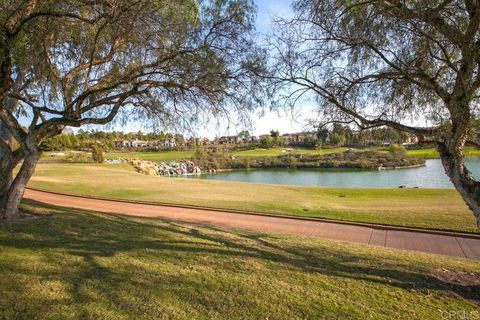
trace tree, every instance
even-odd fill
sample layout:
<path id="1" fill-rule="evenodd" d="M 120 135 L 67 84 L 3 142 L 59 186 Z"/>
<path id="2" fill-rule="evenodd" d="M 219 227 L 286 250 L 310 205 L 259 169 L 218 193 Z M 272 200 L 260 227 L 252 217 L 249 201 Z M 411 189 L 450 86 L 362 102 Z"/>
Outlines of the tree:
<path id="1" fill-rule="evenodd" d="M 323 120 L 355 124 L 362 128 L 386 126 L 425 138 L 435 143 L 440 155 L 445 171 L 455 187 L 474 214 L 480 227 L 480 183 L 473 178 L 464 162 L 464 146 L 469 143 L 479 146 L 479 133 L 472 123 L 478 116 L 478 102 L 480 82 L 480 5 L 478 1 L 464 0 L 415 0 L 411 1 L 389 0 L 299 0 L 294 3 L 295 15 L 293 19 L 279 21 L 279 31 L 271 42 L 278 51 L 271 78 L 277 92 L 293 92 L 283 101 L 290 105 L 301 95 L 314 94 L 323 115 Z M 420 121 L 426 126 L 419 126 Z"/>
<path id="2" fill-rule="evenodd" d="M 279 136 L 279 131 L 277 130 L 272 130 L 270 131 L 270 135 L 273 139 L 277 139 Z"/>
<path id="3" fill-rule="evenodd" d="M 272 139 L 272 146 L 274 145 L 278 145 L 277 146 L 281 143 L 280 138 L 280 134 L 278 130 L 271 130 L 270 133 L 270 135 Z"/>
<path id="4" fill-rule="evenodd" d="M 260 139 L 259 143 L 262 148 L 269 148 L 273 147 L 275 143 L 274 138 L 273 138 L 270 136 L 262 136 Z"/>
<path id="5" fill-rule="evenodd" d="M 245 131 L 241 131 L 238 135 L 239 138 L 245 143 L 250 143 L 251 141 L 251 135 L 249 131 L 247 130 L 243 130 Z"/>
<path id="6" fill-rule="evenodd" d="M 304 141 L 304 146 L 310 148 L 316 148 L 318 146 L 319 142 L 316 137 L 311 135 L 306 135 Z"/>
<path id="7" fill-rule="evenodd" d="M 102 147 L 95 143 L 91 145 L 92 159 L 95 163 L 103 163 L 105 159 L 104 158 L 104 153 Z"/>
<path id="8" fill-rule="evenodd" d="M 169 125 L 190 123 L 209 114 L 215 116 L 229 112 L 229 108 L 240 111 L 253 109 L 261 99 L 257 74 L 262 70 L 263 53 L 255 48 L 252 38 L 254 7 L 250 0 L 201 1 L 187 0 L 174 1 L 162 0 L 120 0 L 98 1 L 67 0 L 61 1 L 16 0 L 0 2 L 0 102 L 1 137 L 0 142 L 0 213 L 5 220 L 15 216 L 26 185 L 33 173 L 41 152 L 39 146 L 47 139 L 60 134 L 66 126 L 77 127 L 94 124 L 101 125 L 114 121 L 139 121 Z M 12 135 L 21 147 L 15 151 L 11 147 Z M 23 163 L 14 177 L 13 170 L 19 163 Z"/>
<path id="9" fill-rule="evenodd" d="M 321 127 L 323 128 L 318 128 L 316 132 L 316 139 L 321 148 L 322 147 L 326 144 L 326 143 L 328 139 L 329 133 L 328 129 Z"/>
<path id="10" fill-rule="evenodd" d="M 333 146 L 341 146 L 345 145 L 346 141 L 346 137 L 342 134 L 341 134 L 333 132 L 329 134 L 329 143 Z"/>

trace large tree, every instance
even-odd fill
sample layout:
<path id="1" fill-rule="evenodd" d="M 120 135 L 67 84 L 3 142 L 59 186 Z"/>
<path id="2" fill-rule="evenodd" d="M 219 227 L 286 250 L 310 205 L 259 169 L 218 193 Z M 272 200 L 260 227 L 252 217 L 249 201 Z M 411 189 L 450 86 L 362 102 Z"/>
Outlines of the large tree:
<path id="1" fill-rule="evenodd" d="M 216 114 L 227 112 L 229 108 L 249 109 L 255 105 L 259 86 L 252 75 L 257 72 L 262 60 L 260 51 L 256 50 L 252 38 L 254 7 L 250 0 L 197 1 L 193 0 L 120 0 L 96 1 L 74 0 L 0 0 L 0 218 L 9 219 L 15 216 L 26 185 L 33 173 L 40 156 L 43 141 L 60 133 L 67 126 L 77 127 L 94 124 L 106 124 L 119 117 L 127 121 L 161 121 L 166 125 L 181 122 L 192 122 L 206 112 Z M 21 146 L 15 150 L 12 146 L 12 137 Z M 14 168 L 20 164 L 18 171 L 14 176 Z"/>
<path id="2" fill-rule="evenodd" d="M 464 147 L 468 144 L 479 145 L 476 121 L 478 113 L 478 97 L 480 85 L 480 2 L 475 0 L 299 0 L 294 3 L 295 16 L 291 19 L 278 19 L 278 31 L 271 42 L 277 53 L 272 78 L 276 89 L 285 103 L 294 104 L 303 96 L 313 94 L 322 112 L 324 121 L 337 121 L 356 124 L 362 128 L 386 126 L 423 137 L 435 143 L 439 152 L 446 173 L 475 216 L 480 226 L 480 183 L 472 177 L 464 162 Z"/>

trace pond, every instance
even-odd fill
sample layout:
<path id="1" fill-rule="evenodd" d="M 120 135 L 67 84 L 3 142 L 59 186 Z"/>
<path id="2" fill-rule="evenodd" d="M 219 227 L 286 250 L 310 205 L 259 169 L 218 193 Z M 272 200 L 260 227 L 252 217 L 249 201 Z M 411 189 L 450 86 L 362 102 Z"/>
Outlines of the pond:
<path id="1" fill-rule="evenodd" d="M 259 183 L 311 186 L 322 186 L 348 188 L 396 188 L 402 185 L 409 187 L 430 188 L 454 188 L 446 175 L 440 160 L 435 159 L 426 161 L 426 166 L 417 168 L 376 171 L 348 169 L 274 169 L 240 170 L 218 172 L 214 174 L 204 174 L 197 176 L 191 176 L 189 178 Z M 468 158 L 466 162 L 468 167 L 475 177 L 480 177 L 480 158 Z"/>

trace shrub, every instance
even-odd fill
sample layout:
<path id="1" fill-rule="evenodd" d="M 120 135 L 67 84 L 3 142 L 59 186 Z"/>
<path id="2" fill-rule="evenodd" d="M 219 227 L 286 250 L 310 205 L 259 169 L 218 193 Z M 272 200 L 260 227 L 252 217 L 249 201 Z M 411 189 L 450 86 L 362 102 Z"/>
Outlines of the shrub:
<path id="1" fill-rule="evenodd" d="M 245 157 L 243 160 L 243 164 L 244 168 L 249 169 L 250 169 L 251 165 L 251 161 L 249 157 Z"/>
<path id="2" fill-rule="evenodd" d="M 293 156 L 289 156 L 287 159 L 287 165 L 290 167 L 296 167 L 298 163 L 297 159 Z"/>
<path id="3" fill-rule="evenodd" d="M 103 149 L 99 146 L 95 144 L 91 146 L 92 152 L 92 158 L 93 162 L 99 163 L 103 163 L 105 159 L 104 158 L 104 154 Z"/>
<path id="4" fill-rule="evenodd" d="M 89 153 L 81 152 L 68 152 L 66 155 L 65 160 L 66 162 L 73 163 L 90 163 L 92 162 L 92 158 L 90 154 Z"/>
<path id="5" fill-rule="evenodd" d="M 405 147 L 402 146 L 397 144 L 391 144 L 388 149 L 388 150 L 390 153 L 403 155 L 406 154 L 406 150 Z"/>

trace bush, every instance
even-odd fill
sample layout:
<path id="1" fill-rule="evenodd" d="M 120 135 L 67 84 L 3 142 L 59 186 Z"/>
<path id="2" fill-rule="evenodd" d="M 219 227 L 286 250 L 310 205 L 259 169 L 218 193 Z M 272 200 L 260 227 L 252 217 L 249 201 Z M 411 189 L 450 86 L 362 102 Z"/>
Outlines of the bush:
<path id="1" fill-rule="evenodd" d="M 406 150 L 405 147 L 402 146 L 397 144 L 391 144 L 388 148 L 387 150 L 391 153 L 395 154 L 399 154 L 403 155 L 406 154 Z"/>
<path id="2" fill-rule="evenodd" d="M 65 158 L 66 163 L 67 162 L 74 163 L 90 163 L 92 162 L 92 158 L 90 154 L 89 153 L 81 152 L 68 152 Z"/>
<path id="3" fill-rule="evenodd" d="M 288 167 L 292 168 L 297 166 L 298 162 L 296 158 L 293 156 L 288 156 L 287 161 L 287 163 Z"/>
<path id="4" fill-rule="evenodd" d="M 251 168 L 251 161 L 249 157 L 245 157 L 243 160 L 243 164 L 244 168 L 249 169 Z"/>
<path id="5" fill-rule="evenodd" d="M 93 162 L 99 163 L 103 163 L 105 159 L 104 158 L 104 154 L 103 149 L 99 146 L 95 144 L 91 146 L 92 152 L 92 156 Z"/>

